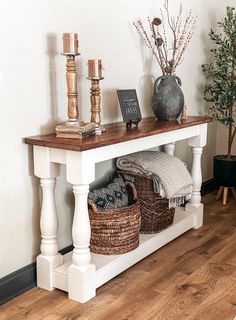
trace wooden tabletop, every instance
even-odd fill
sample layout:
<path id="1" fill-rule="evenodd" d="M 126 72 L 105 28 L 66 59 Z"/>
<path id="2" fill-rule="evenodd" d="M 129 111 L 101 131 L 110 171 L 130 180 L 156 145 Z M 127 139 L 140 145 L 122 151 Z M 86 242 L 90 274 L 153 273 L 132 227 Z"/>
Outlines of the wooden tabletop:
<path id="1" fill-rule="evenodd" d="M 106 129 L 106 133 L 99 135 L 95 135 L 87 138 L 79 139 L 57 138 L 55 133 L 25 138 L 24 141 L 27 144 L 62 149 L 78 151 L 83 151 L 109 145 L 115 144 L 121 142 L 128 141 L 140 138 L 162 133 L 172 131 L 205 123 L 211 122 L 213 120 L 208 117 L 191 116 L 184 120 L 172 122 L 165 122 L 157 121 L 154 117 L 144 118 L 142 120 L 137 127 L 129 128 L 122 122 L 105 125 L 104 126 Z"/>

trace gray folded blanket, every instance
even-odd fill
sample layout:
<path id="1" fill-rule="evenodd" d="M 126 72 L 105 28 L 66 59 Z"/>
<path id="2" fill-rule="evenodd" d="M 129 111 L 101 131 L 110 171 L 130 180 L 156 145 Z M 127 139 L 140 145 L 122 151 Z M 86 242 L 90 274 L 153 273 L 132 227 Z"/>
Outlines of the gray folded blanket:
<path id="1" fill-rule="evenodd" d="M 154 191 L 160 194 L 160 196 L 165 197 L 169 199 L 169 207 L 176 207 L 180 205 L 190 198 L 193 188 L 193 182 L 191 177 L 187 169 L 185 164 L 179 159 L 175 157 L 162 152 L 156 151 L 142 151 L 139 152 L 120 157 L 117 160 L 117 166 L 120 170 L 127 171 L 132 173 L 143 174 L 148 176 L 152 175 L 153 181 Z"/>

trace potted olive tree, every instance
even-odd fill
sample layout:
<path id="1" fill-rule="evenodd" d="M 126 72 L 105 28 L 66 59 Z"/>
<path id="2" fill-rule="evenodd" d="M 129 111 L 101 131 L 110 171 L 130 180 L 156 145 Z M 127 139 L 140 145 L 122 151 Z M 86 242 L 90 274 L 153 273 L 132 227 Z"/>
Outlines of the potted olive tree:
<path id="1" fill-rule="evenodd" d="M 232 155 L 232 147 L 235 140 L 236 130 L 236 16 L 235 9 L 231 7 L 226 7 L 226 15 L 222 22 L 217 22 L 221 33 L 216 33 L 211 29 L 209 33 L 210 39 L 214 45 L 211 50 L 212 58 L 211 62 L 202 66 L 203 72 L 205 73 L 207 80 L 204 93 L 204 99 L 210 103 L 209 114 L 215 119 L 224 125 L 228 128 L 228 138 L 226 142 L 221 141 L 227 148 L 227 153 L 223 155 L 216 155 L 214 158 L 214 177 L 220 186 L 220 188 L 217 196 L 218 200 L 223 192 L 223 204 L 226 205 L 228 193 L 228 188 L 231 188 L 235 199 L 236 199 L 236 192 L 235 188 L 236 184 L 236 155 Z"/>

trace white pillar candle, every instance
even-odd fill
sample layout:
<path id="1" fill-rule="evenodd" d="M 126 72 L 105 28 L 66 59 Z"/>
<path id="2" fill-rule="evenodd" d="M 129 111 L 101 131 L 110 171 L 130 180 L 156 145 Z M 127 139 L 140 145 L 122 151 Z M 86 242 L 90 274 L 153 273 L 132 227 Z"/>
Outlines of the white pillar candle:
<path id="1" fill-rule="evenodd" d="M 88 77 L 91 78 L 102 78 L 102 63 L 100 59 L 89 59 L 88 62 Z"/>
<path id="2" fill-rule="evenodd" d="M 78 34 L 76 33 L 63 33 L 63 53 L 66 54 L 70 53 L 73 54 L 77 54 L 78 52 Z"/>

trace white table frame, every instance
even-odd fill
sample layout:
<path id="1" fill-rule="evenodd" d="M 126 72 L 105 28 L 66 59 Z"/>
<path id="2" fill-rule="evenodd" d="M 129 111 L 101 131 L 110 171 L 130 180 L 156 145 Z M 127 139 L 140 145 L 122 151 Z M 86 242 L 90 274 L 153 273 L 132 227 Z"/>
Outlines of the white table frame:
<path id="1" fill-rule="evenodd" d="M 153 135 L 84 151 L 74 151 L 34 145 L 34 174 L 39 177 L 42 190 L 42 204 L 40 225 L 42 238 L 41 245 L 41 252 L 37 259 L 37 286 L 49 290 L 57 288 L 68 292 L 69 298 L 84 303 L 96 295 L 96 289 L 123 271 L 191 228 L 199 228 L 203 222 L 203 207 L 200 192 L 202 180 L 201 167 L 201 158 L 202 150 L 206 143 L 207 123 L 205 123 Z M 191 172 L 194 186 L 191 200 L 185 207 L 176 209 L 174 224 L 158 234 L 140 235 L 140 243 L 139 247 L 125 254 L 108 256 L 91 253 L 89 247 L 91 233 L 87 202 L 87 197 L 90 183 L 95 180 L 95 164 L 102 161 L 115 158 L 123 155 L 164 145 L 166 153 L 173 154 L 175 141 L 187 139 L 193 155 L 192 168 Z M 57 235 L 57 216 L 54 191 L 57 177 L 59 173 L 61 164 L 66 166 L 66 179 L 72 186 L 75 199 L 75 204 L 72 234 L 74 250 L 63 256 L 58 252 Z"/>

